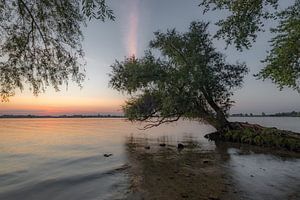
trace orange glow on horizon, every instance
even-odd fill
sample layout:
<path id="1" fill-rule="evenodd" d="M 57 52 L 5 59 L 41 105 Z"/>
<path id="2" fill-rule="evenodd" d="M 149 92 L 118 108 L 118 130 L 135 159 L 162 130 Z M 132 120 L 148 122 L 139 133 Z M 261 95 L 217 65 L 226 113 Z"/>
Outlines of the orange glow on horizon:
<path id="1" fill-rule="evenodd" d="M 88 114 L 101 114 L 105 113 L 118 114 L 122 114 L 121 105 L 125 102 L 121 99 L 107 99 L 85 98 L 63 97 L 58 98 L 40 97 L 36 98 L 31 96 L 25 96 L 23 97 L 16 97 L 12 98 L 10 102 L 6 103 L 0 103 L 0 114 L 19 114 L 48 115 L 59 115 Z"/>

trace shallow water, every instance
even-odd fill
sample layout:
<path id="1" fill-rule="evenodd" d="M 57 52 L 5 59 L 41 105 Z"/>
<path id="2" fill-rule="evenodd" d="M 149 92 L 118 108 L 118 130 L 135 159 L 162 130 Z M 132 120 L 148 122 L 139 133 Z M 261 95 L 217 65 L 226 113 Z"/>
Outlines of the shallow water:
<path id="1" fill-rule="evenodd" d="M 165 143 L 169 145 L 175 145 L 179 142 L 193 140 L 201 144 L 198 148 L 203 151 L 216 151 L 223 159 L 220 164 L 226 171 L 234 187 L 242 199 L 299 199 L 300 177 L 300 158 L 286 156 L 255 148 L 245 146 L 241 147 L 228 144 L 216 145 L 202 137 L 206 134 L 213 131 L 212 127 L 196 122 L 184 121 L 144 131 L 138 129 L 139 125 L 129 123 L 122 119 L 0 119 L 0 199 L 8 200 L 13 199 L 47 199 L 125 199 L 129 191 L 129 185 L 130 175 L 127 170 L 130 166 L 126 149 L 128 138 L 142 138 L 145 145 L 155 143 Z M 289 129 L 300 132 L 300 123 L 293 121 L 291 124 L 289 118 L 276 118 L 276 125 L 280 128 Z M 112 157 L 103 157 L 104 153 L 112 153 Z M 258 122 L 263 118 L 257 118 Z"/>

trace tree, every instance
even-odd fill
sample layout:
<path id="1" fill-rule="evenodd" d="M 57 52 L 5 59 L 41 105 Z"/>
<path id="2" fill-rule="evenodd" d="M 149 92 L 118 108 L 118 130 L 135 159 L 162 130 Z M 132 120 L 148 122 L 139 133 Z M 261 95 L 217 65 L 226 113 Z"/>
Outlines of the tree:
<path id="1" fill-rule="evenodd" d="M 227 112 L 233 102 L 230 98 L 233 93 L 233 89 L 240 87 L 243 81 L 243 77 L 248 71 L 246 67 L 243 63 L 229 64 L 225 61 L 224 55 L 216 51 L 212 44 L 210 34 L 207 32 L 208 24 L 201 22 L 192 22 L 187 33 L 179 33 L 175 29 L 169 30 L 165 33 L 159 32 L 155 32 L 155 39 L 150 42 L 150 48 L 141 59 L 133 57 L 127 58 L 123 61 L 116 61 L 112 66 L 112 70 L 110 83 L 111 87 L 119 91 L 126 93 L 131 96 L 126 102 L 123 107 L 125 115 L 129 120 L 147 122 L 146 128 L 150 128 L 165 123 L 176 121 L 181 118 L 196 119 L 205 121 L 212 125 L 219 131 L 229 128 L 230 124 L 227 120 Z M 158 58 L 154 56 L 153 50 L 158 50 L 162 56 Z"/>
<path id="2" fill-rule="evenodd" d="M 223 0 L 201 0 L 200 6 L 204 6 L 204 12 L 211 10 L 226 10 L 230 14 L 224 19 L 219 20 L 216 24 L 220 27 L 215 36 L 215 37 L 224 39 L 226 41 L 227 45 L 234 44 L 237 49 L 241 51 L 245 49 L 249 49 L 256 40 L 258 32 L 264 31 L 264 27 L 266 20 L 277 20 L 278 24 L 276 28 L 272 28 L 271 31 L 276 36 L 270 40 L 271 46 L 271 50 L 263 62 L 265 66 L 257 76 L 259 78 L 272 80 L 281 90 L 285 87 L 289 87 L 299 91 L 300 93 L 299 77 L 300 79 L 300 0 L 295 0 L 292 5 L 282 10 L 279 10 L 279 0 L 237 0 L 233 1 Z"/>
<path id="3" fill-rule="evenodd" d="M 81 0 L 83 1 L 72 0 L 0 0 L 0 100 L 5 101 L 15 94 L 15 89 L 24 89 L 24 84 L 28 84 L 35 95 L 45 90 L 47 86 L 52 85 L 57 91 L 62 84 L 67 84 L 70 78 L 80 85 L 84 77 L 84 54 L 81 44 L 83 38 L 82 31 L 82 26 L 86 25 L 87 20 L 98 19 L 103 21 L 107 19 L 114 20 L 113 12 L 107 5 L 105 0 Z"/>

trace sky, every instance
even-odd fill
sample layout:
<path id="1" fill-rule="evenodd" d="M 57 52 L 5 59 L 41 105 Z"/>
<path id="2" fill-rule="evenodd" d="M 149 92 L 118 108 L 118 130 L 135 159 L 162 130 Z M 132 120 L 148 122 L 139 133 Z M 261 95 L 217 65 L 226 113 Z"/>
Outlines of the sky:
<path id="1" fill-rule="evenodd" d="M 191 21 L 205 21 L 211 23 L 209 30 L 212 35 L 218 29 L 214 24 L 219 18 L 227 14 L 223 12 L 214 12 L 203 15 L 201 8 L 198 7 L 200 0 L 112 0 L 107 2 L 114 11 L 116 18 L 115 22 L 109 21 L 105 22 L 95 21 L 89 22 L 87 27 L 83 29 L 84 38 L 83 45 L 87 62 L 86 69 L 86 79 L 81 88 L 74 84 L 70 83 L 68 88 L 62 87 L 60 92 L 55 92 L 52 88 L 48 88 L 45 93 L 40 94 L 38 97 L 33 96 L 29 90 L 17 91 L 15 96 L 11 98 L 8 103 L 0 103 L 0 114 L 31 114 L 36 115 L 109 114 L 122 114 L 121 106 L 126 99 L 126 96 L 108 87 L 110 69 L 110 65 L 116 60 L 122 60 L 127 56 L 136 55 L 137 57 L 142 56 L 148 46 L 148 42 L 153 38 L 153 32 L 158 30 L 165 31 L 169 28 L 175 28 L 181 32 L 186 31 Z M 267 51 L 270 47 L 268 42 L 272 35 L 267 31 L 258 35 L 257 41 L 250 50 L 239 52 L 232 47 L 225 49 L 225 43 L 221 40 L 214 40 L 214 44 L 218 51 L 224 53 L 227 57 L 227 61 L 233 63 L 237 61 L 246 63 L 251 72 L 246 76 L 243 88 L 236 90 L 232 99 L 236 102 L 232 108 L 230 113 L 251 113 L 260 114 L 261 112 L 270 113 L 290 111 L 300 111 L 300 94 L 293 90 L 289 89 L 285 89 L 281 91 L 273 84 L 269 81 L 256 80 L 253 75 L 263 68 L 263 64 L 259 61 L 264 59 Z M 270 23 L 265 28 L 275 25 Z M 287 4 L 290 1 L 282 1 Z M 279 5 L 284 8 L 287 5 Z"/>

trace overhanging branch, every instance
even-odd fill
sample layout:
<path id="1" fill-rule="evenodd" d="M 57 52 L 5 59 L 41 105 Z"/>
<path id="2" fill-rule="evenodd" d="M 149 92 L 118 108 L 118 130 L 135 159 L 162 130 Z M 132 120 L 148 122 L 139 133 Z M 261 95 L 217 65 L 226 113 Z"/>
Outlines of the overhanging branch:
<path id="1" fill-rule="evenodd" d="M 46 40 L 41 30 L 34 17 L 30 10 L 26 4 L 23 0 L 19 0 L 23 5 L 25 9 L 28 13 L 30 17 L 32 20 L 32 21 L 35 25 L 42 39 L 46 49 L 47 49 Z"/>
<path id="2" fill-rule="evenodd" d="M 151 123 L 144 126 L 141 130 L 151 129 L 149 128 L 151 128 L 160 126 L 161 124 L 174 122 L 179 120 L 181 117 L 181 115 L 179 115 L 175 118 L 170 119 L 166 119 L 165 117 L 163 117 L 155 123 Z"/>

